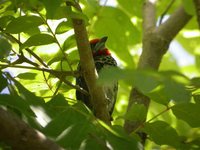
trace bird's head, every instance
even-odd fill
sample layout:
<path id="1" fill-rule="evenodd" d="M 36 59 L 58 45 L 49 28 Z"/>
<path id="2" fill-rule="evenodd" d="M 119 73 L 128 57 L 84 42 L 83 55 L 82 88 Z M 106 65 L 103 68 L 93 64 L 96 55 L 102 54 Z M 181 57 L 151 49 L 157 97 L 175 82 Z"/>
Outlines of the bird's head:
<path id="1" fill-rule="evenodd" d="M 100 39 L 94 39 L 90 41 L 90 45 L 92 50 L 93 56 L 97 56 L 106 55 L 104 56 L 108 55 L 111 55 L 109 51 L 105 46 L 105 42 L 107 41 L 107 37 L 104 37 Z"/>

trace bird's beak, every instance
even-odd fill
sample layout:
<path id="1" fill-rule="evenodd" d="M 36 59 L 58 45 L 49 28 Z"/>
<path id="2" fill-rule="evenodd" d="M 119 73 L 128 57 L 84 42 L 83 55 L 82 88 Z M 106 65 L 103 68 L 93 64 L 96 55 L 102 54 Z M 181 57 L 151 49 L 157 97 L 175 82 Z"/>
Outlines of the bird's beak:
<path id="1" fill-rule="evenodd" d="M 106 42 L 108 37 L 106 36 L 107 37 L 102 37 L 99 42 L 95 45 L 94 50 L 97 51 L 105 48 L 105 42 Z"/>

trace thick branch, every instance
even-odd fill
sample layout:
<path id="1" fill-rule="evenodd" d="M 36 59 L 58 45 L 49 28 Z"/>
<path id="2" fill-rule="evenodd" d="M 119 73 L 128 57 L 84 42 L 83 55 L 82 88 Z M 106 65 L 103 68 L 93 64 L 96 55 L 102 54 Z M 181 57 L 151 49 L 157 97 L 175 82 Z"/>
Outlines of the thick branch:
<path id="1" fill-rule="evenodd" d="M 196 14 L 199 26 L 199 30 L 200 28 L 200 0 L 193 0 L 193 2 L 195 6 L 196 10 Z"/>
<path id="2" fill-rule="evenodd" d="M 0 134 L 0 142 L 1 140 L 13 148 L 11 149 L 18 150 L 61 150 L 65 150 L 59 146 L 52 141 L 50 140 L 41 133 L 28 126 L 27 124 L 22 121 L 16 116 L 0 107 Z"/>
<path id="3" fill-rule="evenodd" d="M 143 50 L 138 63 L 138 69 L 145 69 L 149 68 L 151 69 L 158 70 L 160 64 L 164 54 L 166 53 L 168 48 L 171 41 L 178 33 L 191 18 L 191 16 L 187 14 L 186 13 L 183 9 L 182 7 L 181 7 L 171 15 L 169 19 L 159 27 L 152 28 L 153 26 L 152 19 L 148 19 L 149 14 L 145 14 L 144 15 L 144 23 L 143 28 L 144 32 L 143 43 Z M 143 104 L 146 108 L 148 110 L 150 99 L 146 96 L 144 95 L 135 88 L 133 87 L 130 94 L 128 107 L 127 112 L 128 112 L 132 105 L 139 104 Z M 130 133 L 136 129 L 140 126 L 145 122 L 145 120 L 137 121 L 130 121 L 126 120 L 124 127 L 127 132 Z M 145 13 L 155 12 L 155 8 L 153 6 L 149 7 L 150 6 L 145 5 L 143 9 Z M 140 134 L 142 139 L 143 144 L 144 143 L 146 138 L 145 134 Z M 152 10 L 148 10 L 148 11 L 145 9 L 154 9 Z M 149 21 L 151 25 L 149 25 L 148 21 Z"/>
<path id="4" fill-rule="evenodd" d="M 174 12 L 169 18 L 168 20 L 159 26 L 157 30 L 158 34 L 159 34 L 167 40 L 170 41 L 176 36 L 179 32 L 188 22 L 192 17 L 191 15 L 187 14 L 182 6 Z"/>
<path id="5" fill-rule="evenodd" d="M 103 87 L 98 85 L 97 86 L 97 82 L 98 75 L 96 71 L 93 58 L 91 49 L 89 44 L 88 37 L 86 29 L 85 22 L 82 20 L 76 19 L 72 19 L 78 48 L 79 53 L 80 57 L 80 63 L 83 75 L 85 80 L 88 87 L 91 98 L 91 103 L 94 109 L 95 116 L 107 123 L 110 124 L 110 116 L 107 109 L 107 103 L 103 89 Z"/>
<path id="6" fill-rule="evenodd" d="M 142 69 L 145 68 L 149 68 L 157 70 L 160 64 L 161 60 L 163 56 L 166 52 L 171 41 L 187 23 L 191 18 L 193 16 L 188 15 L 184 10 L 183 7 L 181 7 L 175 11 L 169 18 L 166 22 L 162 24 L 158 27 L 145 32 L 143 39 L 143 50 L 139 63 L 138 68 Z M 144 13 L 147 13 L 147 10 L 146 12 L 144 7 Z M 145 24 L 144 26 L 144 30 L 146 30 L 145 28 Z M 148 24 L 148 22 L 144 22 L 147 24 Z"/>

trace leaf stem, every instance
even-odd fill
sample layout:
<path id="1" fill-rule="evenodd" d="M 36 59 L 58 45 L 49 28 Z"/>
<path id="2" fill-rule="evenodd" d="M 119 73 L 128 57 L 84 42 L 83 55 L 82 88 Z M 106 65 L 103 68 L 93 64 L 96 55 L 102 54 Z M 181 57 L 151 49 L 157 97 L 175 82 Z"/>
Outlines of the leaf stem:
<path id="1" fill-rule="evenodd" d="M 158 115 L 153 116 L 152 118 L 147 121 L 140 124 L 133 132 L 135 133 L 147 123 L 148 123 L 157 118 L 172 108 L 172 106 L 167 106 L 166 109 L 165 109 L 157 114 Z"/>
<path id="2" fill-rule="evenodd" d="M 67 55 L 64 51 L 57 38 L 55 34 L 51 28 L 47 21 L 40 13 L 36 11 L 37 13 L 41 18 L 47 27 L 54 38 L 56 42 L 56 43 L 61 51 L 65 59 L 66 60 L 69 67 L 72 72 L 73 72 L 73 69 L 68 59 Z"/>
<path id="3" fill-rule="evenodd" d="M 167 106 L 166 109 L 165 109 L 156 115 L 152 117 L 152 118 L 145 122 L 146 123 L 148 123 L 155 119 L 159 116 L 160 116 L 164 113 L 171 109 L 171 107 Z"/>
<path id="4" fill-rule="evenodd" d="M 67 76 L 72 76 L 76 77 L 79 76 L 79 72 L 78 71 L 74 71 L 73 73 L 70 71 L 60 71 L 44 68 L 39 68 L 28 66 L 15 65 L 5 64 L 0 64 L 0 68 L 1 67 L 0 69 L 8 68 L 8 67 L 15 68 L 30 69 L 46 72 L 50 73 L 51 74 L 59 79 L 66 84 L 75 89 L 86 95 L 88 95 L 88 92 L 82 88 L 78 86 L 73 84 L 64 78 Z"/>
<path id="5" fill-rule="evenodd" d="M 47 64 L 36 54 L 31 50 L 28 48 L 24 49 L 30 54 L 37 60 L 45 67 L 49 68 Z M 4 35 L 5 36 L 9 39 L 14 41 L 19 44 L 20 47 L 22 44 L 19 40 L 12 35 L 8 33 L 6 33 L 0 26 L 0 30 Z"/>

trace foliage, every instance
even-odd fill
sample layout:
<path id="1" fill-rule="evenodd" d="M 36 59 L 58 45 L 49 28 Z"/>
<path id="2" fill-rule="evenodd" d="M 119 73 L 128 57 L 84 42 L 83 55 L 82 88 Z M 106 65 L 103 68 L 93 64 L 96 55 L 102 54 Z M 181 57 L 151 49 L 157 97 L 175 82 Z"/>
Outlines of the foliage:
<path id="1" fill-rule="evenodd" d="M 192 58 L 196 59 L 196 63 L 185 66 L 178 65 L 178 61 L 183 58 L 176 59 L 172 52 L 167 53 L 161 64 L 160 72 L 156 72 L 152 70 L 136 70 L 136 65 L 138 61 L 141 49 L 142 35 L 142 17 L 141 13 L 143 0 L 129 0 L 127 1 L 117 0 L 117 6 L 100 5 L 98 1 L 94 0 L 80 0 L 83 7 L 83 14 L 74 8 L 71 13 L 63 0 L 53 0 L 49 1 L 45 0 L 4 0 L 0 2 L 0 66 L 1 70 L 0 75 L 0 105 L 5 106 L 18 115 L 23 120 L 46 135 L 65 148 L 78 149 L 139 149 L 137 142 L 140 141 L 134 131 L 131 135 L 127 135 L 123 128 L 124 119 L 133 120 L 144 120 L 146 111 L 141 104 L 135 105 L 136 108 L 125 115 L 131 85 L 133 85 L 152 100 L 148 114 L 148 118 L 137 131 L 144 131 L 149 135 L 146 148 L 168 148 L 173 147 L 177 149 L 199 149 L 200 145 L 200 120 L 198 117 L 200 104 L 199 55 L 198 49 L 200 45 L 199 37 L 195 36 L 197 29 L 196 20 L 192 19 L 188 25 L 182 30 L 175 40 L 177 41 Z M 108 126 L 96 119 L 88 108 L 83 104 L 75 100 L 74 79 L 73 74 L 76 69 L 79 59 L 74 36 L 71 18 L 83 19 L 86 22 L 90 38 L 108 36 L 107 47 L 111 50 L 118 61 L 120 69 L 111 68 L 107 70 L 103 70 L 100 74 L 99 84 L 109 84 L 119 79 L 120 84 L 117 102 L 113 116 L 112 126 Z M 181 2 L 175 2 L 166 16 L 169 16 L 182 3 L 188 13 L 194 14 L 192 2 L 184 0 Z M 161 16 L 169 2 L 158 1 L 157 8 L 157 19 Z M 68 2 L 73 2 L 73 0 L 68 0 Z"/>

